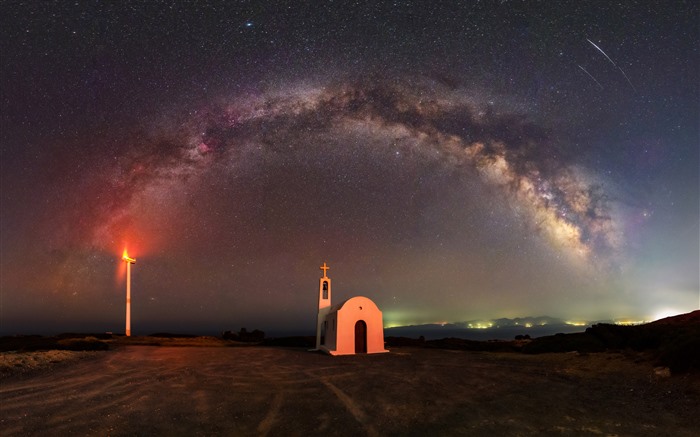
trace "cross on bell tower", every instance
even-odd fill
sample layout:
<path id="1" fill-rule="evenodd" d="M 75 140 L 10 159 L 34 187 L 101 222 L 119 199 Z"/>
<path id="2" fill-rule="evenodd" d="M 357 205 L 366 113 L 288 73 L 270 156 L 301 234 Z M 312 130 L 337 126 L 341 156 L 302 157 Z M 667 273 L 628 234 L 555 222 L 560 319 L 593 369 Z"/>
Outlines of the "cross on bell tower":
<path id="1" fill-rule="evenodd" d="M 324 309 L 322 308 L 330 307 L 331 303 L 331 279 L 327 275 L 327 271 L 331 268 L 324 262 L 320 269 L 323 270 L 323 276 L 320 280 L 319 287 L 319 310 Z"/>
<path id="2" fill-rule="evenodd" d="M 317 325 L 317 333 L 316 348 L 318 349 L 325 341 L 326 324 L 325 317 L 329 311 L 331 306 L 331 279 L 327 275 L 327 271 L 331 268 L 324 262 L 320 269 L 323 270 L 323 277 L 320 278 L 319 283 L 318 308 Z"/>

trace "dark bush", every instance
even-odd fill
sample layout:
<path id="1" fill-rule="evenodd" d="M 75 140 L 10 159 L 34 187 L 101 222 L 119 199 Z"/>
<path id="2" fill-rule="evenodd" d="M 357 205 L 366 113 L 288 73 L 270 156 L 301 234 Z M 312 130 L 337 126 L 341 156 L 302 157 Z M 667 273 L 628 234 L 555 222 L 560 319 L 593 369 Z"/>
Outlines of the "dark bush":
<path id="1" fill-rule="evenodd" d="M 291 337 L 273 338 L 264 340 L 263 344 L 267 346 L 292 347 L 308 348 L 309 350 L 315 346 L 316 336 L 293 336 Z"/>
<path id="2" fill-rule="evenodd" d="M 676 333 L 676 335 L 660 347 L 658 354 L 657 364 L 668 367 L 673 373 L 686 372 L 692 370 L 700 371 L 700 329 L 697 328 L 693 330 L 682 330 Z"/>
<path id="3" fill-rule="evenodd" d="M 233 331 L 228 330 L 230 331 L 224 331 L 222 334 L 222 338 L 228 340 L 232 340 L 237 341 L 238 339 L 238 334 L 233 332 Z"/>
<path id="4" fill-rule="evenodd" d="M 265 334 L 263 331 L 256 329 L 249 333 L 246 328 L 242 328 L 237 334 L 231 331 L 225 331 L 222 335 L 223 340 L 224 339 L 245 342 L 262 342 L 265 338 Z"/>
<path id="5" fill-rule="evenodd" d="M 536 338 L 523 346 L 522 352 L 532 354 L 558 352 L 569 352 L 573 351 L 584 352 L 597 352 L 604 351 L 605 347 L 599 339 L 587 333 L 561 334 L 562 333 L 552 336 L 548 336 Z"/>
<path id="6" fill-rule="evenodd" d="M 55 349 L 56 338 L 44 337 L 37 335 L 23 335 L 19 336 L 8 336 L 0 338 L 0 352 L 12 351 L 31 352 L 29 351 L 48 350 Z"/>
<path id="7" fill-rule="evenodd" d="M 94 336 L 85 334 L 62 334 L 59 336 L 53 337 L 31 336 L 24 336 L 4 337 L 0 338 L 0 351 L 10 351 L 29 352 L 51 350 L 93 351 L 104 350 L 109 350 L 109 345 Z"/>
<path id="8" fill-rule="evenodd" d="M 426 342 L 423 336 L 417 339 L 413 338 L 405 337 L 398 337 L 390 336 L 385 338 L 385 347 L 424 347 Z"/>
<path id="9" fill-rule="evenodd" d="M 57 335 L 56 338 L 61 339 L 76 339 L 93 338 L 103 340 L 113 339 L 113 333 L 68 333 L 62 333 Z"/>
<path id="10" fill-rule="evenodd" d="M 630 327 L 610 324 L 596 324 L 586 329 L 585 334 L 597 339 L 601 344 L 608 348 L 614 349 L 618 349 L 627 347 L 629 333 L 624 329 Z"/>
<path id="11" fill-rule="evenodd" d="M 469 340 L 458 338 L 445 338 L 438 340 L 430 340 L 425 342 L 425 347 L 433 348 L 459 350 L 479 351 L 502 352 L 511 352 L 520 350 L 518 345 L 517 347 L 513 341 L 481 341 Z"/>
<path id="12" fill-rule="evenodd" d="M 81 339 L 77 338 L 73 339 L 62 339 L 57 342 L 57 349 L 75 351 L 101 351 L 109 349 L 108 344 L 101 341 L 93 337 L 92 338 L 88 337 L 88 338 Z"/>
<path id="13" fill-rule="evenodd" d="M 184 334 L 162 333 L 154 333 L 149 335 L 149 337 L 162 338 L 196 338 L 197 336 L 198 335 Z"/>

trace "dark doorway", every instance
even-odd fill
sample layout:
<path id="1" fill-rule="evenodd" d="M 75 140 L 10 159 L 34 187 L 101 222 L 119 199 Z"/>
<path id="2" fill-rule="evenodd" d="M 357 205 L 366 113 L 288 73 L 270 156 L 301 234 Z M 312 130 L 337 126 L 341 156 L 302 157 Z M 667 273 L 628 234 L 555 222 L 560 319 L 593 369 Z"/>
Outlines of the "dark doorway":
<path id="1" fill-rule="evenodd" d="M 360 320 L 355 323 L 355 353 L 367 353 L 367 326 L 365 322 Z"/>

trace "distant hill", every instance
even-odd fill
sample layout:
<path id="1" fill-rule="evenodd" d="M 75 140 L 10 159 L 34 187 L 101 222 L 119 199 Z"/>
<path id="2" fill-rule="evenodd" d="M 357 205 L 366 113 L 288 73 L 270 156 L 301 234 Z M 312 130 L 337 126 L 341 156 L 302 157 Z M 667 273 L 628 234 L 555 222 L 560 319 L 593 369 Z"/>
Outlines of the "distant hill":
<path id="1" fill-rule="evenodd" d="M 632 326 L 624 326 L 605 323 L 596 324 L 586 329 L 584 333 L 568 334 L 560 334 L 537 338 L 522 348 L 523 352 L 530 353 L 565 352 L 569 351 L 588 352 L 596 352 L 608 350 L 629 350 L 647 353 L 660 365 L 666 366 L 675 372 L 700 370 L 700 309 L 690 313 L 669 317 L 650 323 Z"/>
<path id="2" fill-rule="evenodd" d="M 692 312 L 668 317 L 649 323 L 649 325 L 668 325 L 683 326 L 700 325 L 700 309 Z"/>

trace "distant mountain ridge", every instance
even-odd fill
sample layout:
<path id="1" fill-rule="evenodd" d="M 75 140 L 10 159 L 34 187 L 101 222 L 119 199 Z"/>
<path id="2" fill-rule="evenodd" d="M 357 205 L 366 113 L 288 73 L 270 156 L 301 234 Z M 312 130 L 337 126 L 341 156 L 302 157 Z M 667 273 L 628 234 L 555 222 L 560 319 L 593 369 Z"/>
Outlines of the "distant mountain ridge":
<path id="1" fill-rule="evenodd" d="M 525 328 L 520 325 L 524 319 L 528 325 L 537 320 L 544 322 L 544 318 L 509 319 L 489 328 L 463 328 L 464 324 L 433 324 L 385 329 L 387 341 L 392 346 L 408 346 L 476 351 L 520 352 L 530 354 L 575 352 L 579 356 L 601 352 L 617 353 L 624 352 L 625 356 L 632 356 L 636 360 L 650 361 L 663 372 L 679 373 L 700 371 L 700 309 L 689 313 L 673 316 L 647 323 L 595 323 L 589 327 L 555 323 L 546 323 Z M 410 339 L 418 333 L 422 332 L 423 340 Z M 566 329 L 574 329 L 578 332 L 560 332 Z M 531 338 L 523 338 L 523 332 L 528 332 Z M 482 341 L 495 339 L 512 341 Z M 521 337 L 513 342 L 514 335 Z"/>
<path id="2" fill-rule="evenodd" d="M 570 333 L 583 332 L 586 328 L 599 323 L 616 323 L 610 320 L 584 321 L 572 322 L 549 316 L 533 316 L 531 317 L 503 318 L 488 320 L 474 320 L 462 322 L 424 324 L 385 328 L 385 336 L 417 338 L 422 337 L 429 340 L 453 337 L 474 340 L 511 340 L 517 335 L 528 335 L 533 338 L 561 333 Z"/>

